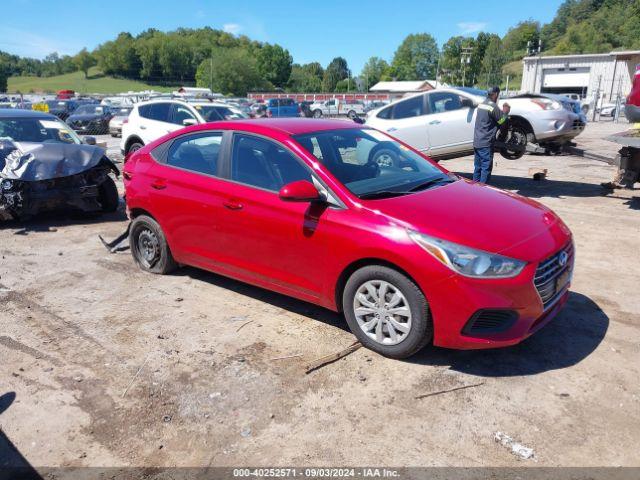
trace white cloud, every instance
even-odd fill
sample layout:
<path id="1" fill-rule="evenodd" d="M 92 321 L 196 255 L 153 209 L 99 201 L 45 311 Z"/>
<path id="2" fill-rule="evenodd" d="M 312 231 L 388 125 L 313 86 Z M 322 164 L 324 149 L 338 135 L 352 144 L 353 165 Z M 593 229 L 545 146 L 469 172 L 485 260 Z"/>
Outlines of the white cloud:
<path id="1" fill-rule="evenodd" d="M 28 57 L 43 58 L 47 55 L 53 52 L 70 55 L 77 53 L 83 47 L 73 42 L 62 42 L 26 31 L 2 25 L 0 28 L 0 49 L 10 53 Z"/>
<path id="2" fill-rule="evenodd" d="M 485 29 L 489 25 L 485 22 L 461 22 L 457 24 L 457 26 L 462 34 L 469 34 L 478 32 Z"/>
<path id="3" fill-rule="evenodd" d="M 239 33 L 243 30 L 243 28 L 240 24 L 234 23 L 228 23 L 223 25 L 223 31 L 224 31 L 233 35 L 237 35 Z"/>

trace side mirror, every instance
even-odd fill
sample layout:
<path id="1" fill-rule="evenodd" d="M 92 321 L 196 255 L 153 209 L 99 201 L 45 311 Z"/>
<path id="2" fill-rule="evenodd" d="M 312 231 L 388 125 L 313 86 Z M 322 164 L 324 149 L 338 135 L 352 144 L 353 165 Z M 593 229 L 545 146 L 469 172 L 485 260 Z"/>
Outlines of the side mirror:
<path id="1" fill-rule="evenodd" d="M 304 180 L 292 182 L 282 187 L 279 192 L 280 199 L 284 201 L 295 202 L 309 202 L 322 199 L 321 198 L 320 194 L 315 186 L 311 182 Z"/>
<path id="2" fill-rule="evenodd" d="M 96 145 L 96 138 L 92 136 L 86 136 L 84 137 L 83 138 L 83 142 L 88 145 Z"/>
<path id="3" fill-rule="evenodd" d="M 184 119 L 182 123 L 184 127 L 185 126 L 190 126 L 195 125 L 197 124 L 197 120 L 192 118 L 186 118 L 188 119 Z"/>

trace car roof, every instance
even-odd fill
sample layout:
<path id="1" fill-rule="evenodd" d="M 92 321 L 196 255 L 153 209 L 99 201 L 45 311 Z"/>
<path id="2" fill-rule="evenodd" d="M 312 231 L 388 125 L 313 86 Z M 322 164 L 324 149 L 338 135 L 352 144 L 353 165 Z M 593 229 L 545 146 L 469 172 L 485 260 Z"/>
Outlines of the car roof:
<path id="1" fill-rule="evenodd" d="M 24 118 L 47 119 L 58 119 L 55 116 L 47 113 L 38 111 L 22 109 L 0 109 L 0 118 Z"/>
<path id="2" fill-rule="evenodd" d="M 289 135 L 295 135 L 330 130 L 361 128 L 361 125 L 349 120 L 327 119 L 318 119 L 298 117 L 296 118 L 267 118 L 240 120 L 232 120 L 235 129 L 242 129 L 251 130 L 252 126 L 256 126 L 276 130 Z"/>

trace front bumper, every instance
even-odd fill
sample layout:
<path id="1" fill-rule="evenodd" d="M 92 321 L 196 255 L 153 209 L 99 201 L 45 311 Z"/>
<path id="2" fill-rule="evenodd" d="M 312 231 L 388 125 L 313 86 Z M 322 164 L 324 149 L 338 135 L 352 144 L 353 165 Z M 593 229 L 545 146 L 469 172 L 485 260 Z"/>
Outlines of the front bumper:
<path id="1" fill-rule="evenodd" d="M 584 131 L 586 124 L 586 117 L 582 114 L 577 114 L 564 109 L 556 110 L 545 111 L 539 114 L 531 115 L 527 118 L 530 122 L 534 131 L 535 138 L 538 143 L 562 142 L 570 140 L 574 138 Z"/>
<path id="2" fill-rule="evenodd" d="M 458 349 L 479 349 L 511 346 L 519 343 L 549 323 L 561 310 L 568 298 L 574 260 L 572 254 L 558 275 L 558 285 L 554 285 L 554 295 L 544 304 L 539 290 L 534 283 L 538 266 L 548 259 L 543 257 L 539 262 L 529 263 L 518 277 L 510 279 L 482 280 L 454 275 L 443 281 L 429 287 L 427 295 L 434 324 L 434 345 Z M 486 311 L 501 312 L 511 312 L 514 317 L 504 328 L 491 331 L 470 332 L 470 325 L 480 312 Z M 566 246 L 554 252 L 549 258 L 568 247 Z"/>

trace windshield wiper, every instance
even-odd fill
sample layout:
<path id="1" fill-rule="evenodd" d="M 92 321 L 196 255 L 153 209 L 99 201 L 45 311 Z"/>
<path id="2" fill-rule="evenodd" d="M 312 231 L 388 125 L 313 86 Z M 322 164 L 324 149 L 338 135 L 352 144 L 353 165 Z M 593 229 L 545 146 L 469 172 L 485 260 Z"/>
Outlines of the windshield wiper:
<path id="1" fill-rule="evenodd" d="M 405 195 L 412 192 L 406 191 L 392 191 L 382 190 L 378 191 L 364 193 L 357 196 L 361 199 L 370 199 L 389 198 L 389 197 Z"/>
<path id="2" fill-rule="evenodd" d="M 442 183 L 450 183 L 454 181 L 453 179 L 446 177 L 439 177 L 441 178 L 432 179 L 421 183 L 409 189 L 409 192 L 414 192 L 426 189 L 434 185 Z"/>

